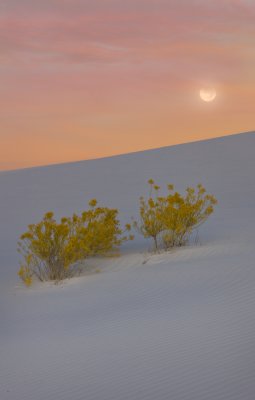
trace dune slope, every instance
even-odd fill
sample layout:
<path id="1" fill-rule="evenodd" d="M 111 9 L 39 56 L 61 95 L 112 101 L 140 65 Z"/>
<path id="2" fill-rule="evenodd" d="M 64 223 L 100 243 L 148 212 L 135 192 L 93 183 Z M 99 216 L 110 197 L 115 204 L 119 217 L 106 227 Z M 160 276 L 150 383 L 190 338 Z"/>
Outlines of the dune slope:
<path id="1" fill-rule="evenodd" d="M 0 173 L 0 322 L 0 346 L 1 350 L 0 371 L 0 400 L 156 400 L 253 400 L 255 391 L 255 348 L 254 344 L 255 314 L 255 133 L 250 133 L 91 161 Z M 16 240 L 29 223 L 39 220 L 45 211 L 52 210 L 59 216 L 83 209 L 90 198 L 96 197 L 104 204 L 121 209 L 121 220 L 126 222 L 137 215 L 139 195 L 146 194 L 146 181 L 152 177 L 161 185 L 173 182 L 181 192 L 187 185 L 194 185 L 200 182 L 218 198 L 219 204 L 215 213 L 201 229 L 198 243 L 167 254 L 151 255 L 147 250 L 150 245 L 137 235 L 134 242 L 124 247 L 120 258 L 92 261 L 101 269 L 101 273 L 75 278 L 62 284 L 36 284 L 29 289 L 24 288 L 17 278 L 18 259 L 16 251 Z"/>

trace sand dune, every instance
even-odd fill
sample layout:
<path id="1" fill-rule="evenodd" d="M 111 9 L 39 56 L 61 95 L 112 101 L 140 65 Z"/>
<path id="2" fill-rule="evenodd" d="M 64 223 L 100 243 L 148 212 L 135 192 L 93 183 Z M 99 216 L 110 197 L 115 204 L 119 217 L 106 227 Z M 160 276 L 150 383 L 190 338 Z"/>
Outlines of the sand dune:
<path id="1" fill-rule="evenodd" d="M 7 400 L 170 400 L 254 400 L 255 348 L 254 344 L 255 312 L 255 134 L 250 133 L 91 161 L 0 173 L 0 269 L 1 337 L 0 400 Z M 88 263 L 101 269 L 101 273 L 85 275 L 56 285 L 50 283 L 33 285 L 30 289 L 24 288 L 15 275 L 18 265 L 16 242 L 19 234 L 24 231 L 28 223 L 38 220 L 45 211 L 52 210 L 58 215 L 69 214 L 74 210 L 81 211 L 91 197 L 97 197 L 103 204 L 119 207 L 123 223 L 138 213 L 138 197 L 146 192 L 146 181 L 152 177 L 161 185 L 171 181 L 180 190 L 200 182 L 219 199 L 219 204 L 215 213 L 200 230 L 198 243 L 171 252 L 154 255 L 148 252 L 149 243 L 137 236 L 134 242 L 124 246 L 121 257 L 93 260 Z"/>

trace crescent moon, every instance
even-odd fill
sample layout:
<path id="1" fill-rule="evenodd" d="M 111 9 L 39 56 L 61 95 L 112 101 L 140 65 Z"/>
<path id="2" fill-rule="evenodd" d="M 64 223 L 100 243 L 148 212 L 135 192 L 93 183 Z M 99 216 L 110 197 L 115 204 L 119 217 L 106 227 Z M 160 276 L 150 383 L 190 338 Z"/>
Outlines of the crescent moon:
<path id="1" fill-rule="evenodd" d="M 216 97 L 217 94 L 215 89 L 213 88 L 202 88 L 200 91 L 200 97 L 203 101 L 208 102 L 209 102 L 213 101 Z"/>

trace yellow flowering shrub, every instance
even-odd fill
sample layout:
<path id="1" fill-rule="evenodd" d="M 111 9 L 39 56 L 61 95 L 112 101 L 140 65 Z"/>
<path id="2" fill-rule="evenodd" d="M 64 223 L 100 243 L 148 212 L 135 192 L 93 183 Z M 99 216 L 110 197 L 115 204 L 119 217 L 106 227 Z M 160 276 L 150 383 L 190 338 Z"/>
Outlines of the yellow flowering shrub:
<path id="1" fill-rule="evenodd" d="M 152 179 L 149 180 L 150 192 L 148 199 L 140 198 L 140 222 L 135 222 L 134 227 L 147 238 L 150 237 L 154 240 L 154 246 L 156 250 L 161 246 L 167 249 L 173 247 L 184 245 L 188 240 L 193 230 L 206 221 L 209 216 L 213 213 L 214 207 L 217 203 L 216 199 L 213 195 L 207 194 L 205 188 L 200 184 L 195 188 L 188 187 L 184 196 L 179 193 L 174 191 L 174 185 L 168 185 L 168 194 L 164 197 L 159 195 L 159 188 Z"/>
<path id="2" fill-rule="evenodd" d="M 122 236 L 124 232 L 120 227 L 118 216 L 118 210 L 105 207 L 97 207 L 97 202 L 94 198 L 89 204 L 89 210 L 83 212 L 80 216 L 75 214 L 68 218 L 64 217 L 58 222 L 55 220 L 53 212 L 47 212 L 40 223 L 28 225 L 28 231 L 21 235 L 18 245 L 18 251 L 22 254 L 23 258 L 18 274 L 25 284 L 30 285 L 32 282 L 32 277 L 35 276 L 41 281 L 52 280 L 58 281 L 66 278 L 70 278 L 79 271 L 79 263 L 88 257 L 107 253 L 110 251 L 116 251 L 122 242 L 133 237 Z M 125 232 L 130 230 L 130 226 L 127 224 Z"/>
<path id="3" fill-rule="evenodd" d="M 150 194 L 148 199 L 143 198 L 145 197 L 140 197 L 140 222 L 134 221 L 134 228 L 146 238 L 152 238 L 154 242 L 154 246 L 157 251 L 159 245 L 158 241 L 159 239 L 159 235 L 164 231 L 164 227 L 163 222 L 161 217 L 163 210 L 163 200 L 158 194 L 159 187 L 154 185 L 154 182 L 151 178 L 148 182 L 150 186 Z"/>

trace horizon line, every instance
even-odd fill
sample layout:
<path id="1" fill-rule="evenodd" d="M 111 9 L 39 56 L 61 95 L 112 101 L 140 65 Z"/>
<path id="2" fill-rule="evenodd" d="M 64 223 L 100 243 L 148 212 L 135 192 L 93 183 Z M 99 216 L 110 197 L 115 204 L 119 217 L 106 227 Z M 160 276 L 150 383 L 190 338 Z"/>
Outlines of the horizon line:
<path id="1" fill-rule="evenodd" d="M 214 136 L 210 138 L 202 139 L 197 139 L 186 142 L 183 142 L 165 146 L 148 148 L 141 150 L 132 151 L 127 153 L 120 153 L 111 155 L 92 158 L 82 159 L 64 162 L 59 162 L 25 167 L 0 170 L 0 174 L 15 172 L 27 170 L 55 167 L 66 165 L 82 163 L 88 161 L 94 161 L 98 160 L 109 159 L 124 156 L 152 151 L 155 151 L 161 149 L 165 149 L 171 147 L 184 146 L 182 145 L 192 144 L 211 141 L 236 136 L 252 134 L 255 134 L 255 128 L 254 130 L 235 133 L 226 134 L 218 136 Z"/>

